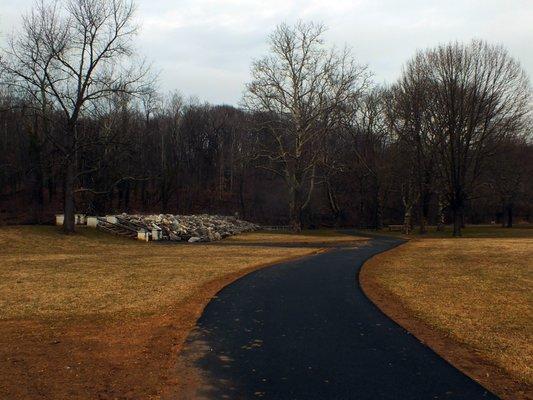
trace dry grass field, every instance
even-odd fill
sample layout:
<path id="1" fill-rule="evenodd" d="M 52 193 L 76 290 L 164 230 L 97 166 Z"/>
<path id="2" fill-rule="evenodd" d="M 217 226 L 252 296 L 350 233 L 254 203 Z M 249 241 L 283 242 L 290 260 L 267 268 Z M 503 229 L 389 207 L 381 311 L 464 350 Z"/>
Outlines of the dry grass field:
<path id="1" fill-rule="evenodd" d="M 350 243 L 354 241 L 354 236 L 344 234 L 329 230 L 316 230 L 314 231 L 304 231 L 304 234 L 296 234 L 284 231 L 276 232 L 253 232 L 238 236 L 230 237 L 225 241 L 218 242 L 216 243 L 225 244 L 236 242 L 243 244 L 262 244 L 269 243 L 275 245 L 284 245 L 297 246 L 306 245 L 315 246 L 318 244 L 325 246 Z"/>
<path id="2" fill-rule="evenodd" d="M 505 228 L 500 225 L 468 225 L 462 229 L 462 238 L 508 238 L 512 237 L 517 238 L 529 238 L 533 237 L 533 224 L 517 224 L 512 228 Z M 399 231 L 389 231 L 386 227 L 376 233 L 391 236 L 401 237 L 406 239 L 419 238 L 452 238 L 453 229 L 452 225 L 448 225 L 438 232 L 436 226 L 428 226 L 426 234 L 418 234 L 418 227 L 415 227 L 411 234 L 406 235 Z M 361 231 L 361 233 L 370 234 L 376 234 L 375 230 L 366 229 Z"/>
<path id="3" fill-rule="evenodd" d="M 0 342 L 0 398 L 13 399 L 42 398 L 65 399 L 104 399 L 157 398 L 162 386 L 175 384 L 180 377 L 172 376 L 172 364 L 181 344 L 209 299 L 225 285 L 243 274 L 261 266 L 287 259 L 313 254 L 337 243 L 364 239 L 330 232 L 294 235 L 282 233 L 250 233 L 215 244 L 170 244 L 146 243 L 115 237 L 89 229 L 81 229 L 75 236 L 64 236 L 56 227 L 0 227 Z"/>
<path id="4" fill-rule="evenodd" d="M 483 233 L 475 231 L 474 238 L 415 239 L 389 252 L 379 255 L 365 264 L 360 277 L 363 287 L 371 299 L 388 314 L 454 364 L 502 397 L 510 399 L 533 398 L 533 390 L 533 230 L 513 232 L 514 237 L 504 238 L 498 230 L 492 239 L 490 230 Z"/>

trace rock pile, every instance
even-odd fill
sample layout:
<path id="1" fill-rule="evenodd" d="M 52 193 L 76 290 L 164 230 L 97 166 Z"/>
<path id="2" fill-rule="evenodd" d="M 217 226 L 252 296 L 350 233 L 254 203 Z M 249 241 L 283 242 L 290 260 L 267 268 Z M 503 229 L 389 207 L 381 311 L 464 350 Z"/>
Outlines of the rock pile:
<path id="1" fill-rule="evenodd" d="M 161 230 L 162 236 L 162 240 L 195 242 L 206 242 L 220 240 L 226 237 L 244 232 L 259 230 L 261 226 L 230 216 L 210 215 L 206 214 L 196 215 L 174 215 L 170 214 L 148 215 L 131 215 L 125 214 L 116 215 L 119 222 L 142 229 L 149 231 L 156 230 Z"/>

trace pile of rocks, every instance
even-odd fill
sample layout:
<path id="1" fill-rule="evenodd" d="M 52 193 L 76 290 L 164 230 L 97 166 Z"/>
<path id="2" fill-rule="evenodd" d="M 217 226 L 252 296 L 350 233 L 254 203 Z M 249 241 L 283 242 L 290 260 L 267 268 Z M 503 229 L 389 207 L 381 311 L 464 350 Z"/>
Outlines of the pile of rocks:
<path id="1" fill-rule="evenodd" d="M 148 215 L 131 215 L 125 214 L 115 215 L 120 222 L 148 231 L 161 230 L 161 240 L 197 242 L 206 242 L 220 240 L 226 237 L 244 232 L 259 230 L 261 226 L 230 216 L 210 215 L 206 214 L 196 215 L 174 215 L 170 214 Z"/>

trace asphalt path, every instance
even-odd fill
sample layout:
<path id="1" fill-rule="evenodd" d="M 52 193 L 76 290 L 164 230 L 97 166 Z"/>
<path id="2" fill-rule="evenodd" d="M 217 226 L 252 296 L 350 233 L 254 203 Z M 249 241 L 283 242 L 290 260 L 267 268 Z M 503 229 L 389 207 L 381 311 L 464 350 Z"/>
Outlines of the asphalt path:
<path id="1" fill-rule="evenodd" d="M 303 400 L 350 399 L 495 399 L 498 398 L 451 365 L 382 313 L 364 294 L 359 286 L 358 273 L 363 263 L 372 256 L 400 244 L 398 239 L 376 237 L 357 247 L 341 248 L 315 256 L 262 269 L 245 276 L 221 290 L 208 305 L 188 339 L 181 355 L 182 362 L 188 369 L 197 371 L 202 378 L 188 398 L 201 399 L 299 399 Z"/>

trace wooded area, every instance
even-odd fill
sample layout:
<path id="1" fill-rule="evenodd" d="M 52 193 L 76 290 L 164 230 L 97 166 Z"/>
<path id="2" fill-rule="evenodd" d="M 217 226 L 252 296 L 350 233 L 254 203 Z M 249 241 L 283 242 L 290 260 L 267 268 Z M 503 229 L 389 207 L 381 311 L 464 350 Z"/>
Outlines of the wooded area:
<path id="1" fill-rule="evenodd" d="M 334 49 L 324 42 L 324 26 L 314 23 L 280 24 L 269 38 L 270 53 L 252 63 L 250 80 L 240 107 L 208 104 L 160 88 L 146 64 L 134 55 L 133 43 L 137 27 L 132 23 L 133 5 L 128 0 L 103 1 L 72 0 L 58 3 L 38 2 L 0 57 L 0 223 L 49 223 L 54 213 L 65 211 L 65 230 L 74 231 L 73 211 L 94 214 L 123 212 L 202 213 L 238 214 L 255 222 L 293 227 L 348 226 L 379 228 L 387 224 L 403 224 L 406 230 L 417 224 L 423 233 L 427 225 L 453 223 L 456 236 L 465 223 L 500 223 L 510 227 L 516 219 L 531 222 L 533 191 L 533 160 L 530 83 L 519 63 L 503 47 L 479 41 L 452 43 L 421 51 L 408 60 L 396 84 L 377 86 L 364 62 L 356 62 L 349 49 Z"/>

